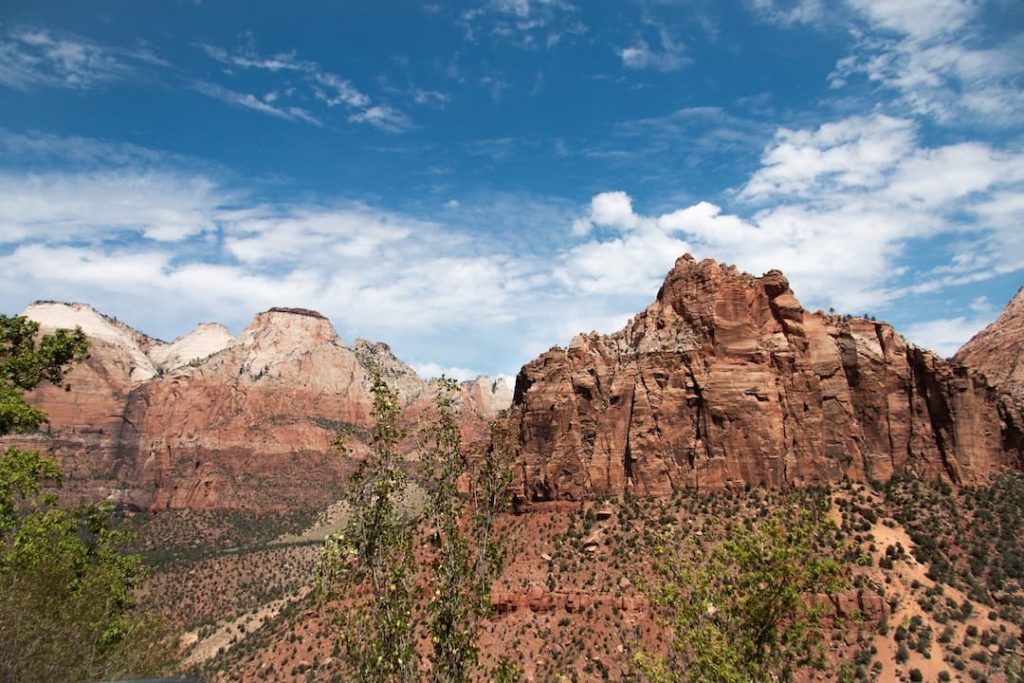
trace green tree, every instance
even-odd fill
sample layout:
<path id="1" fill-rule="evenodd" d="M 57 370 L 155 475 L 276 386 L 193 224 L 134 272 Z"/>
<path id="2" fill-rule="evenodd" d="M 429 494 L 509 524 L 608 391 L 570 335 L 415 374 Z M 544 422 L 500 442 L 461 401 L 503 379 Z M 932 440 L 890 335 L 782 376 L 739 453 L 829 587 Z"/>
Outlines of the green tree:
<path id="1" fill-rule="evenodd" d="M 463 449 L 456 413 L 457 383 L 442 377 L 436 396 L 436 414 L 431 447 L 422 458 L 424 484 L 428 494 L 426 513 L 427 529 L 434 546 L 431 583 L 433 590 L 428 609 L 432 647 L 430 679 L 439 683 L 460 683 L 470 680 L 478 663 L 477 637 L 480 621 L 490 610 L 490 587 L 503 565 L 504 547 L 495 530 L 496 518 L 506 510 L 512 470 L 509 463 L 510 439 L 501 417 L 492 427 L 492 441 L 476 469 L 472 469 Z M 460 494 L 458 481 L 472 471 L 470 497 L 467 501 Z M 507 675 L 507 666 L 495 675 Z"/>
<path id="2" fill-rule="evenodd" d="M 419 516 L 402 504 L 409 481 L 398 443 L 404 435 L 398 426 L 398 399 L 375 369 L 371 368 L 375 423 L 370 454 L 351 477 L 346 495 L 349 516 L 344 530 L 326 542 L 321 559 L 319 583 L 321 596 L 327 600 L 366 593 L 366 599 L 345 607 L 341 639 L 353 679 L 370 682 L 428 680 L 443 682 L 467 681 L 479 674 L 477 640 L 480 622 L 490 609 L 490 585 L 502 566 L 505 548 L 495 520 L 506 509 L 511 478 L 509 431 L 495 422 L 491 447 L 473 464 L 463 451 L 456 410 L 457 384 L 443 377 L 439 384 L 428 445 L 421 454 L 419 480 L 426 493 L 426 505 Z M 430 667 L 420 667 L 415 644 L 417 630 L 413 616 L 423 616 L 421 624 L 431 638 Z M 412 550 L 414 537 L 428 541 L 430 567 L 417 566 Z M 505 662 L 495 674 L 502 680 L 515 680 L 515 667 Z M 460 492 L 460 482 L 468 484 L 468 496 Z M 430 596 L 425 603 L 415 598 L 425 592 Z M 416 591 L 418 578 L 427 590 Z M 345 452 L 343 437 L 335 443 Z"/>
<path id="3" fill-rule="evenodd" d="M 742 525 L 729 537 L 706 549 L 692 538 L 659 556 L 655 566 L 662 581 L 651 594 L 663 624 L 673 629 L 673 641 L 670 653 L 664 657 L 641 652 L 634 658 L 639 669 L 648 679 L 659 682 L 740 683 L 751 681 L 790 681 L 796 667 L 821 665 L 820 634 L 816 626 L 816 612 L 808 601 L 811 594 L 836 591 L 842 587 L 840 563 L 836 562 L 834 525 L 825 518 L 823 510 L 789 510 L 752 525 Z"/>
<path id="4" fill-rule="evenodd" d="M 58 464 L 33 452 L 10 446 L 0 457 L 0 681 L 77 681 L 122 675 L 155 673 L 166 665 L 170 652 L 159 620 L 136 611 L 132 592 L 143 575 L 139 558 L 121 552 L 128 535 L 112 524 L 109 510 L 90 506 L 67 508 L 58 504 L 54 491 L 62 482 Z M 88 345 L 82 332 L 61 330 L 38 339 L 38 324 L 23 318 L 0 316 L 0 433 L 32 431 L 46 420 L 45 414 L 27 404 L 22 394 L 45 380 L 59 384 L 72 363 L 84 359 Z"/>
<path id="5" fill-rule="evenodd" d="M 378 369 L 371 369 L 374 426 L 369 457 L 361 462 L 349 480 L 345 498 L 348 508 L 348 516 L 344 529 L 326 542 L 320 562 L 319 591 L 324 600 L 368 592 L 368 598 L 346 608 L 341 635 L 345 656 L 355 680 L 369 683 L 416 680 L 415 646 L 413 620 L 414 592 L 413 525 L 401 508 L 406 489 L 405 459 L 398 446 L 403 434 L 398 424 L 399 405 L 397 396 L 384 381 Z M 341 437 L 335 443 L 341 451 L 345 450 Z"/>
<path id="6" fill-rule="evenodd" d="M 42 411 L 29 405 L 24 398 L 24 392 L 33 389 L 45 380 L 59 385 L 72 363 L 83 360 L 87 353 L 88 343 L 83 332 L 79 328 L 73 331 L 59 330 L 38 339 L 39 324 L 24 317 L 0 315 L 0 436 L 11 432 L 22 433 L 36 430 L 48 418 Z"/>

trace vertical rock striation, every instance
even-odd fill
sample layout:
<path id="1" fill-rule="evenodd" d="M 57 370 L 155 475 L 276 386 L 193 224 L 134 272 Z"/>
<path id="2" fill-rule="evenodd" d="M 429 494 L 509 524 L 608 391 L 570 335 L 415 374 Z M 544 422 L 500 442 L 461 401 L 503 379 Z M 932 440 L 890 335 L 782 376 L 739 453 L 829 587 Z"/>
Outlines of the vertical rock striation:
<path id="1" fill-rule="evenodd" d="M 553 348 L 523 368 L 517 378 L 512 412 L 519 422 L 522 496 L 529 501 L 579 498 L 609 493 L 665 495 L 678 488 L 719 489 L 752 485 L 815 485 L 850 478 L 883 480 L 903 472 L 965 484 L 979 483 L 1001 468 L 1022 466 L 1022 406 L 987 384 L 984 377 L 909 344 L 886 323 L 805 312 L 778 270 L 756 278 L 710 260 L 698 262 L 688 255 L 679 259 L 652 304 L 620 331 L 604 337 L 595 333 L 575 337 L 567 349 Z"/>
<path id="2" fill-rule="evenodd" d="M 305 309 L 275 308 L 257 315 L 236 340 L 222 325 L 208 323 L 167 345 L 81 304 L 43 303 L 31 306 L 24 314 L 41 322 L 43 330 L 80 325 L 92 341 L 89 360 L 69 372 L 70 390 L 44 385 L 29 395 L 30 402 L 47 412 L 51 421 L 43 433 L 4 440 L 45 450 L 59 458 L 66 475 L 64 494 L 76 501 L 108 500 L 130 509 L 156 510 L 169 508 L 271 511 L 322 504 L 336 499 L 354 460 L 366 454 L 365 442 L 372 424 L 369 365 L 376 365 L 404 403 L 403 419 L 410 427 L 429 417 L 435 384 L 420 378 L 384 344 L 357 340 L 351 349 L 344 345 L 325 316 Z M 512 398 L 505 385 L 482 380 L 462 383 L 460 423 L 465 437 L 478 442 L 488 437 L 487 421 Z M 330 445 L 338 431 L 347 432 L 352 458 L 340 458 Z M 415 437 L 406 446 L 415 448 Z"/>

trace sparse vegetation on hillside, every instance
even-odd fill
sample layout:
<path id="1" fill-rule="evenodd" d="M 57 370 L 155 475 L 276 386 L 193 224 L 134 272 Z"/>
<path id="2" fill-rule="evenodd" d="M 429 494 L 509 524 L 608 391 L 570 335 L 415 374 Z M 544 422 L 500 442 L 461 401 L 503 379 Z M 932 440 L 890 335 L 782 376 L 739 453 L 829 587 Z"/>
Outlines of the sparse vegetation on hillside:
<path id="1" fill-rule="evenodd" d="M 1020 473 L 1006 472 L 996 477 L 989 487 L 963 489 L 954 497 L 952 488 L 947 482 L 932 482 L 906 478 L 893 479 L 884 486 L 886 504 L 893 508 L 893 517 L 906 528 L 915 544 L 913 554 L 918 561 L 928 566 L 928 578 L 957 587 L 974 600 L 998 611 L 1005 618 L 1024 624 L 1024 477 Z"/>
<path id="2" fill-rule="evenodd" d="M 700 545 L 705 554 L 737 532 L 777 518 L 781 511 L 810 506 L 810 500 L 831 501 L 828 515 L 836 529 L 814 541 L 816 551 L 833 557 L 848 588 L 833 595 L 814 597 L 824 670 L 798 669 L 793 680 L 862 681 L 909 681 L 917 669 L 924 681 L 1020 681 L 1021 623 L 1003 618 L 1003 602 L 990 606 L 972 599 L 953 585 L 928 578 L 929 567 L 916 561 L 918 549 L 880 487 L 846 481 L 829 491 L 761 489 L 708 492 L 681 490 L 669 498 L 609 497 L 600 500 L 538 504 L 524 514 L 500 516 L 496 527 L 508 537 L 506 562 L 491 591 L 492 610 L 480 623 L 477 635 L 479 661 L 470 680 L 487 680 L 501 669 L 514 680 L 569 681 L 636 680 L 641 676 L 633 657 L 638 648 L 654 657 L 673 654 L 674 631 L 655 622 L 647 592 L 661 581 L 648 560 L 668 535 Z M 351 680 L 338 639 L 337 614 L 349 605 L 344 599 L 320 609 L 305 601 L 294 601 L 258 628 L 237 626 L 222 651 L 197 671 L 206 680 L 257 680 L 272 681 Z M 911 494 L 911 480 L 898 484 L 926 519 L 937 509 L 963 510 L 962 497 L 992 497 L 990 489 L 951 489 L 945 502 L 939 484 L 935 494 Z M 231 594 L 243 595 L 216 575 L 246 570 L 242 556 L 224 556 L 203 570 L 202 587 L 216 580 Z M 426 597 L 433 551 L 422 534 L 415 541 L 420 596 Z M 413 610 L 419 661 L 425 665 L 432 649 L 426 609 Z M 252 562 L 279 567 L 291 561 L 284 548 L 267 550 Z M 966 515 L 942 521 L 960 532 L 964 544 L 977 530 L 963 521 Z M 944 551 L 954 557 L 962 555 L 952 541 Z"/>

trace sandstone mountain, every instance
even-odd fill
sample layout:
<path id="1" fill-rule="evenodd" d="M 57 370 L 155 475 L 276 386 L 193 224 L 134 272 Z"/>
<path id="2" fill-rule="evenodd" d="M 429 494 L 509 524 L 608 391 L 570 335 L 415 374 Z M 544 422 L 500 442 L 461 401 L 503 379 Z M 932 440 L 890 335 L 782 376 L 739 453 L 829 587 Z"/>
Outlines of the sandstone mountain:
<path id="1" fill-rule="evenodd" d="M 698 262 L 688 255 L 678 259 L 653 303 L 617 333 L 578 335 L 566 349 L 555 347 L 521 369 L 516 382 L 513 415 L 519 421 L 522 498 L 528 502 L 626 493 L 665 495 L 679 488 L 716 489 L 764 485 L 815 485 L 848 478 L 885 480 L 902 472 L 967 484 L 983 482 L 999 468 L 1024 466 L 1024 415 L 1021 404 L 988 384 L 983 376 L 908 343 L 885 322 L 805 312 L 778 270 L 756 278 L 710 260 Z"/>
<path id="2" fill-rule="evenodd" d="M 1011 300 L 998 318 L 968 341 L 955 355 L 953 359 L 984 373 L 990 383 L 1010 391 L 1020 398 L 1024 398 L 1024 288 L 1021 288 Z"/>
<path id="3" fill-rule="evenodd" d="M 333 500 L 354 461 L 337 456 L 330 445 L 338 431 L 347 432 L 355 458 L 365 453 L 364 441 L 372 422 L 368 363 L 376 363 L 403 400 L 410 423 L 427 409 L 433 395 L 433 383 L 420 378 L 385 345 L 357 340 L 352 349 L 343 344 L 329 321 L 317 312 L 280 307 L 258 314 L 236 340 L 224 326 L 208 323 L 167 345 L 81 304 L 40 303 L 29 307 L 24 315 L 40 322 L 43 330 L 79 325 L 91 339 L 90 359 L 67 375 L 71 390 L 46 385 L 29 394 L 30 401 L 50 414 L 48 432 L 27 438 L 30 445 L 56 454 L 65 470 L 67 496 L 79 500 L 109 500 L 130 509 L 240 509 L 265 512 L 321 504 Z M 479 441 L 485 437 L 487 421 L 511 402 L 511 391 L 505 383 L 479 379 L 462 384 L 462 426 L 467 439 Z"/>

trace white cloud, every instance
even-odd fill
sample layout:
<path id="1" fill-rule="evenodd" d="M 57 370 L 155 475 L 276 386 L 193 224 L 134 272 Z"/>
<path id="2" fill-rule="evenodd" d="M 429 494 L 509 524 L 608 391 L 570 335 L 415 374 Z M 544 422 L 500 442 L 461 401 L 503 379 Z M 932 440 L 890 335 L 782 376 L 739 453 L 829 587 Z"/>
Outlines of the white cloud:
<path id="1" fill-rule="evenodd" d="M 328 114 L 319 115 L 310 110 L 310 103 L 318 103 L 329 111 L 340 106 L 349 112 L 344 119 L 351 123 L 363 123 L 386 132 L 401 133 L 414 127 L 408 115 L 386 103 L 376 102 L 347 79 L 324 69 L 317 62 L 299 58 L 295 51 L 267 56 L 259 53 L 250 36 L 241 47 L 233 52 L 208 44 L 200 46 L 204 53 L 212 59 L 229 67 L 226 74 L 231 75 L 234 68 L 262 71 L 278 79 L 264 98 L 238 91 L 223 85 L 204 81 L 193 81 L 192 88 L 208 96 L 278 118 L 322 126 L 328 118 Z M 432 91 L 420 91 L 414 102 L 443 104 L 443 94 Z M 293 86 L 296 76 L 304 87 Z"/>
<path id="2" fill-rule="evenodd" d="M 994 308 L 987 296 L 980 296 L 974 298 L 971 302 L 969 307 L 974 311 L 978 313 L 989 312 Z"/>
<path id="3" fill-rule="evenodd" d="M 624 191 L 596 194 L 588 210 L 571 225 L 571 233 L 586 240 L 569 250 L 558 273 L 564 283 L 585 292 L 633 291 L 650 286 L 684 249 L 734 263 L 754 274 L 781 267 L 807 304 L 858 312 L 893 304 L 899 298 L 982 280 L 1024 267 L 1024 237 L 1020 237 L 1019 222 L 1024 206 L 1024 154 L 999 151 L 978 142 L 924 148 L 918 140 L 916 125 L 907 120 L 878 115 L 848 118 L 811 129 L 781 129 L 763 153 L 761 166 L 736 195 L 748 215 L 727 213 L 713 203 L 701 202 L 659 215 L 638 214 Z M 914 260 L 910 244 L 941 237 L 954 241 L 945 273 L 941 267 L 907 282 L 907 264 Z M 605 229 L 594 234 L 594 225 Z"/>
<path id="4" fill-rule="evenodd" d="M 403 132 L 412 128 L 412 122 L 405 114 L 387 105 L 375 105 L 353 114 L 348 117 L 349 121 L 368 124 L 379 129 L 390 132 Z"/>
<path id="5" fill-rule="evenodd" d="M 460 20 L 466 39 L 474 42 L 484 38 L 526 49 L 551 48 L 561 43 L 565 36 L 577 36 L 586 32 L 588 27 L 577 17 L 578 9 L 572 4 L 564 0 L 490 0 L 462 13 Z"/>
<path id="6" fill-rule="evenodd" d="M 591 200 L 590 220 L 595 224 L 615 227 L 625 230 L 630 230 L 639 226 L 640 221 L 638 216 L 633 211 L 631 198 L 623 191 L 599 193 Z"/>
<path id="7" fill-rule="evenodd" d="M 995 316 L 991 314 L 974 317 L 959 316 L 951 318 L 942 318 L 909 325 L 902 331 L 908 339 L 918 345 L 935 351 L 942 357 L 950 357 L 976 333 L 990 323 Z"/>
<path id="8" fill-rule="evenodd" d="M 204 81 L 195 81 L 192 85 L 193 89 L 202 94 L 228 103 L 282 119 L 293 121 L 300 121 L 321 127 L 321 122 L 307 110 L 295 106 L 279 107 L 252 94 L 235 91 L 217 84 Z"/>
<path id="9" fill-rule="evenodd" d="M 971 0 L 848 0 L 849 4 L 883 29 L 911 36 L 917 39 L 925 39 L 946 34 L 954 34 L 960 31 L 975 13 L 978 7 L 978 2 Z"/>
<path id="10" fill-rule="evenodd" d="M 813 24 L 821 21 L 825 13 L 821 0 L 749 0 L 750 5 L 759 16 L 769 21 L 786 26 L 797 24 Z"/>
<path id="11" fill-rule="evenodd" d="M 661 27 L 659 34 L 661 49 L 652 48 L 645 39 L 640 38 L 632 45 L 617 51 L 624 66 L 633 69 L 651 69 L 665 72 L 676 71 L 692 63 L 692 59 L 685 55 L 685 45 L 674 40 L 669 32 Z"/>
<path id="12" fill-rule="evenodd" d="M 155 241 L 172 242 L 182 240 L 213 228 L 217 212 L 231 198 L 205 177 L 165 171 L 121 171 L 77 173 L 20 173 L 1 172 L 0 180 L 0 244 L 19 242 L 29 239 L 58 243 L 76 241 L 88 243 L 116 237 L 125 233 L 138 234 Z"/>
<path id="13" fill-rule="evenodd" d="M 537 293 L 547 279 L 541 260 L 528 254 L 509 253 L 501 242 L 492 243 L 458 228 L 353 202 L 272 204 L 203 175 L 177 168 L 153 169 L 158 153 L 128 158 L 124 169 L 95 168 L 105 149 L 118 161 L 125 161 L 123 150 L 94 141 L 82 171 L 0 173 L 0 301 L 9 311 L 39 297 L 88 301 L 153 333 L 174 337 L 201 319 L 220 319 L 237 327 L 256 311 L 280 304 L 314 308 L 333 318 L 343 334 L 378 337 L 417 348 L 414 356 L 442 361 L 446 354 L 457 357 L 449 330 L 461 330 L 462 340 L 490 336 L 493 325 L 505 345 L 514 345 L 512 330 L 519 325 L 521 297 Z M 481 344 L 477 357 L 493 368 L 497 362 Z M 480 209 L 473 203 L 458 214 L 474 221 Z M 28 147 L 33 155 L 51 141 L 44 139 Z M 462 367 L 471 359 L 441 364 Z M 165 327 L 182 319 L 186 328 Z M 433 346 L 423 344 L 423 338 L 434 338 Z M 86 140 L 71 147 L 86 148 Z M 520 210 L 533 210 L 521 201 Z"/>
<path id="14" fill-rule="evenodd" d="M 914 146 L 915 126 L 911 121 L 882 115 L 857 116 L 825 124 L 814 130 L 792 130 L 784 128 L 778 131 L 773 142 L 762 156 L 760 167 L 742 189 L 741 195 L 749 199 L 789 194 L 807 197 L 831 189 L 870 188 L 879 187 L 896 162 L 904 158 Z"/>
<path id="15" fill-rule="evenodd" d="M 484 374 L 468 368 L 453 366 L 443 366 L 434 362 L 426 362 L 422 363 L 412 363 L 411 366 L 418 375 L 422 378 L 429 379 L 442 377 L 442 375 L 460 381 L 472 380 L 481 375 Z"/>
<path id="16" fill-rule="evenodd" d="M 413 87 L 410 91 L 413 100 L 416 104 L 433 106 L 438 108 L 442 108 L 448 104 L 451 98 L 447 93 L 437 90 L 430 90 L 417 87 Z"/>
<path id="17" fill-rule="evenodd" d="M 284 71 L 316 71 L 316 64 L 298 59 L 294 51 L 289 53 L 284 53 L 267 57 L 257 54 L 254 47 L 251 43 L 235 53 L 230 53 L 222 48 L 207 44 L 202 46 L 203 51 L 210 57 L 226 65 L 265 70 L 273 72 Z"/>
<path id="18" fill-rule="evenodd" d="M 40 162 L 55 162 L 80 168 L 84 166 L 105 168 L 130 166 L 135 169 L 174 164 L 193 167 L 208 166 L 172 153 L 157 151 L 131 143 L 100 140 L 78 136 L 63 136 L 37 131 L 17 133 L 0 127 L 0 149 L 3 153 L 0 158 L 15 159 L 34 164 Z"/>
<path id="19" fill-rule="evenodd" d="M 158 59 L 147 51 L 108 47 L 70 34 L 57 34 L 42 28 L 21 26 L 9 30 L 0 37 L 0 85 L 22 90 L 34 86 L 57 87 L 84 90 L 123 80 L 136 74 L 139 66 L 146 63 L 159 63 Z"/>
<path id="20" fill-rule="evenodd" d="M 672 264 L 681 254 L 691 251 L 690 244 L 660 230 L 644 230 L 611 239 L 590 241 L 573 247 L 565 254 L 564 262 L 556 271 L 556 276 L 567 288 L 589 294 L 624 295 L 636 295 L 642 292 L 655 292 Z"/>
<path id="21" fill-rule="evenodd" d="M 1024 244 L 1019 227 L 1024 204 L 1024 157 L 975 143 L 924 147 L 915 126 L 899 118 L 853 117 L 814 128 L 780 130 L 763 152 L 762 165 L 736 193 L 734 207 L 699 200 L 656 213 L 639 210 L 628 192 L 597 193 L 580 212 L 559 202 L 526 196 L 460 195 L 457 212 L 437 203 L 435 216 L 416 216 L 363 203 L 326 198 L 284 204 L 238 188 L 222 173 L 146 149 L 57 136 L 0 134 L 0 148 L 48 165 L 60 154 L 67 170 L 0 172 L 0 299 L 5 307 L 40 297 L 86 300 L 150 332 L 173 338 L 201 319 L 220 319 L 238 328 L 255 311 L 275 305 L 304 306 L 328 314 L 344 337 L 384 338 L 403 356 L 451 369 L 513 370 L 523 361 L 582 330 L 613 331 L 650 301 L 674 260 L 687 251 L 733 263 L 752 273 L 783 268 L 805 305 L 877 312 L 880 306 L 1024 267 Z M 910 264 L 913 248 L 939 237 L 949 244 L 948 260 L 933 267 Z M 980 314 L 968 312 L 964 326 Z"/>
<path id="22" fill-rule="evenodd" d="M 225 249 L 241 262 L 254 265 L 267 262 L 296 263 L 326 259 L 330 261 L 339 257 L 368 258 L 387 246 L 402 242 L 418 231 L 431 227 L 430 224 L 381 213 L 363 205 L 319 209 L 300 207 L 274 215 L 272 207 L 266 207 L 256 215 L 245 215 L 239 220 L 224 220 Z"/>
<path id="23" fill-rule="evenodd" d="M 855 52 L 839 61 L 830 79 L 833 87 L 840 88 L 859 78 L 897 94 L 901 103 L 916 114 L 931 117 L 942 123 L 971 119 L 1006 125 L 1019 124 L 1024 106 L 1024 93 L 1018 85 L 1024 71 L 1020 34 L 1000 43 L 979 34 L 981 23 L 976 20 L 981 4 L 972 0 L 846 0 L 865 26 L 855 34 L 857 41 Z"/>
<path id="24" fill-rule="evenodd" d="M 352 108 L 368 107 L 371 101 L 369 97 L 355 88 L 349 81 L 333 74 L 318 72 L 313 75 L 317 85 L 314 89 L 316 97 L 326 103 L 330 108 L 343 104 Z"/>

